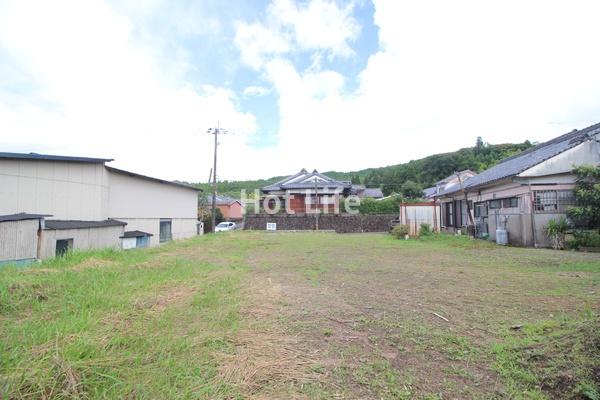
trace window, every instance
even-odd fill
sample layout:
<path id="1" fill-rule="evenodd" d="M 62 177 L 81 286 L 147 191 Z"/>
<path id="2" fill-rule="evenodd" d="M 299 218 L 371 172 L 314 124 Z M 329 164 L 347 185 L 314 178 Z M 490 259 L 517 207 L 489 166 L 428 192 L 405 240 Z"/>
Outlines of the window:
<path id="1" fill-rule="evenodd" d="M 335 196 L 323 195 L 325 196 L 320 196 L 319 201 L 320 204 L 325 205 L 332 205 L 336 203 L 335 198 Z"/>
<path id="2" fill-rule="evenodd" d="M 486 203 L 484 202 L 479 202 L 474 204 L 474 214 L 475 218 L 483 217 L 487 217 L 487 210 Z"/>
<path id="3" fill-rule="evenodd" d="M 172 239 L 172 224 L 171 220 L 161 220 L 160 223 L 159 231 L 160 235 L 159 240 L 162 243 L 168 241 Z"/>
<path id="4" fill-rule="evenodd" d="M 514 208 L 518 207 L 518 198 L 516 197 L 510 197 L 512 198 L 507 198 L 502 200 L 502 208 Z"/>
<path id="5" fill-rule="evenodd" d="M 140 237 L 136 237 L 136 247 L 139 248 L 144 248 L 149 246 L 149 237 L 147 236 L 138 236 Z"/>
<path id="6" fill-rule="evenodd" d="M 489 209 L 498 209 L 502 208 L 502 204 L 501 200 L 491 200 L 489 203 Z"/>
<path id="7" fill-rule="evenodd" d="M 55 254 L 57 257 L 62 256 L 69 252 L 73 247 L 73 239 L 62 239 L 60 240 L 56 240 L 56 250 Z"/>
<path id="8" fill-rule="evenodd" d="M 445 204 L 446 218 L 446 226 L 451 227 L 455 226 L 454 225 L 454 204 L 451 202 Z"/>
<path id="9" fill-rule="evenodd" d="M 576 204 L 572 190 L 539 190 L 534 192 L 534 209 L 536 213 L 564 213 L 571 206 Z"/>
<path id="10" fill-rule="evenodd" d="M 509 197 L 511 198 L 498 199 L 490 200 L 489 203 L 489 207 L 490 209 L 494 209 L 513 208 L 518 207 L 518 198 L 516 197 Z"/>
<path id="11" fill-rule="evenodd" d="M 461 224 L 463 226 L 468 226 L 470 222 L 469 221 L 468 211 L 473 209 L 473 202 L 469 199 L 468 206 L 467 208 L 467 202 L 463 199 L 460 204 Z"/>

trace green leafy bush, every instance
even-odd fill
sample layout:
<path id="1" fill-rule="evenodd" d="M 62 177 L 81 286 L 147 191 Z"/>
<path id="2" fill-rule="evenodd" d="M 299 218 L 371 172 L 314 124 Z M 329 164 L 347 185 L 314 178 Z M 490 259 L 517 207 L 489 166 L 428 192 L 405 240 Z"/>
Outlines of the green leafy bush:
<path id="1" fill-rule="evenodd" d="M 431 236 L 433 233 L 431 227 L 431 225 L 427 223 L 421 223 L 420 226 L 420 235 L 423 236 Z"/>
<path id="2" fill-rule="evenodd" d="M 577 206 L 570 208 L 567 212 L 568 217 L 576 228 L 585 229 L 596 229 L 600 228 L 600 167 L 589 165 L 582 165 L 574 168 L 573 173 L 577 176 L 574 194 Z"/>
<path id="3" fill-rule="evenodd" d="M 600 247 L 600 234 L 595 231 L 579 231 L 574 234 L 574 239 L 567 242 L 567 248 L 578 249 L 584 247 Z"/>
<path id="4" fill-rule="evenodd" d="M 359 210 L 361 214 L 399 214 L 399 206 L 401 199 L 395 196 L 390 198 L 377 201 L 371 198 L 361 199 Z"/>
<path id="5" fill-rule="evenodd" d="M 554 249 L 565 249 L 565 235 L 569 227 L 568 222 L 565 217 L 561 217 L 557 220 L 550 220 L 544 228 L 545 233 L 551 241 Z"/>
<path id="6" fill-rule="evenodd" d="M 407 225 L 400 225 L 400 224 L 393 227 L 391 234 L 398 239 L 406 238 L 404 237 L 409 234 L 410 230 L 409 226 Z"/>

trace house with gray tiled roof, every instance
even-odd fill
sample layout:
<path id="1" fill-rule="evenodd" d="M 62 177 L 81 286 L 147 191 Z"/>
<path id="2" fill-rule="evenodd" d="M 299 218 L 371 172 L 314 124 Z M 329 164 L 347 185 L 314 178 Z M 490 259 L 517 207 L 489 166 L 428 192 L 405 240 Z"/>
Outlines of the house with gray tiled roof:
<path id="1" fill-rule="evenodd" d="M 364 198 L 381 199 L 384 197 L 382 190 L 379 188 L 367 188 L 366 185 L 358 184 L 352 184 L 351 193 L 355 195 L 360 198 Z"/>
<path id="2" fill-rule="evenodd" d="M 309 213 L 318 208 L 318 209 L 329 212 L 333 212 L 338 205 L 340 198 L 350 195 L 352 191 L 352 184 L 349 182 L 336 180 L 317 171 L 316 169 L 310 172 L 303 168 L 299 172 L 267 186 L 261 189 L 263 196 L 269 198 L 270 207 L 273 209 L 278 202 L 280 210 L 288 209 L 296 213 Z"/>
<path id="3" fill-rule="evenodd" d="M 537 145 L 516 155 L 505 159 L 493 167 L 453 185 L 447 185 L 432 196 L 441 205 L 440 222 L 442 229 L 450 232 L 463 231 L 473 222 L 477 236 L 496 240 L 496 229 L 507 229 L 509 242 L 514 245 L 544 247 L 550 244 L 544 233 L 544 228 L 551 219 L 556 219 L 566 214 L 566 209 L 574 204 L 573 190 L 576 178 L 572 172 L 574 166 L 586 164 L 600 165 L 600 123 L 581 130 L 574 130 L 551 140 Z"/>
<path id="4" fill-rule="evenodd" d="M 237 199 L 230 197 L 216 194 L 215 201 L 216 206 L 221 212 L 225 220 L 229 221 L 232 220 L 241 220 L 243 217 L 243 206 L 241 201 Z M 208 205 L 212 207 L 212 195 L 206 196 Z"/>
<path id="5" fill-rule="evenodd" d="M 440 195 L 444 193 L 450 193 L 455 191 L 460 188 L 460 184 L 470 178 L 477 174 L 469 169 L 457 172 L 437 182 L 435 186 L 427 188 L 423 190 L 423 197 L 426 199 L 432 199 L 436 196 Z"/>

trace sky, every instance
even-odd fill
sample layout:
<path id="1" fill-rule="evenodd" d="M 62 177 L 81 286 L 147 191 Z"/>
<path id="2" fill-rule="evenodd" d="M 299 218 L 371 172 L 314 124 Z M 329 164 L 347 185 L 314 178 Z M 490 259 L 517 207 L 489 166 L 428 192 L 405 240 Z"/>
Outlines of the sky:
<path id="1" fill-rule="evenodd" d="M 218 179 L 225 180 L 260 178 L 296 173 L 300 168 L 345 171 L 389 165 L 474 145 L 477 135 L 490 143 L 541 141 L 600 122 L 600 31 L 597 24 L 600 1 L 506 0 L 501 1 L 309 0 L 227 0 L 123 0 L 0 0 L 0 151 L 24 152 L 114 158 L 113 166 L 170 180 L 207 181 L 212 165 L 213 139 L 206 129 L 219 126 L 229 132 L 219 137 Z"/>

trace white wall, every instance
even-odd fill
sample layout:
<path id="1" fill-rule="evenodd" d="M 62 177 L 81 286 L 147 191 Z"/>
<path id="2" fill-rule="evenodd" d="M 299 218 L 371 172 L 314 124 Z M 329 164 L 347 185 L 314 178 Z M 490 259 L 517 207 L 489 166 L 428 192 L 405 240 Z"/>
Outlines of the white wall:
<path id="1" fill-rule="evenodd" d="M 127 231 L 137 230 L 152 234 L 149 241 L 149 246 L 156 246 L 160 244 L 160 234 L 159 230 L 160 222 L 160 218 L 119 218 L 120 221 L 127 222 L 125 229 Z M 197 235 L 197 218 L 171 218 L 172 226 L 172 239 L 177 240 L 192 237 Z"/>
<path id="2" fill-rule="evenodd" d="M 161 183 L 146 179 L 126 175 L 109 170 L 109 188 L 108 217 L 118 219 L 130 219 L 183 218 L 190 218 L 197 219 L 198 191 L 165 183 Z M 126 230 L 132 230 L 130 226 Z"/>
<path id="3" fill-rule="evenodd" d="M 45 214 L 51 214 L 53 219 L 100 220 L 106 219 L 108 194 L 108 174 L 103 164 L 80 163 L 51 161 L 27 160 L 12 160 L 0 159 L 0 215 L 23 212 Z"/>
<path id="4" fill-rule="evenodd" d="M 42 230 L 42 236 L 40 254 L 41 259 L 51 258 L 55 256 L 56 244 L 56 240 L 63 239 L 73 239 L 73 250 L 99 249 L 108 248 L 121 249 L 121 237 L 124 232 L 124 226 L 112 226 L 106 227 L 79 229 L 51 230 Z"/>
<path id="5" fill-rule="evenodd" d="M 590 164 L 597 165 L 600 161 L 600 143 L 593 141 L 587 141 L 576 146 L 531 168 L 522 172 L 518 177 L 536 177 L 549 175 L 568 174 L 572 171 L 574 165 Z M 571 175 L 572 178 L 574 182 L 574 176 Z"/>
<path id="6" fill-rule="evenodd" d="M 161 219 L 170 219 L 172 223 L 172 238 L 176 240 L 191 237 L 197 235 L 197 214 L 198 192 L 194 190 L 169 184 L 127 175 L 109 170 L 109 217 L 127 222 L 126 231 L 137 230 L 152 234 L 150 238 L 150 246 L 157 246 L 160 242 L 160 235 L 159 228 Z"/>

